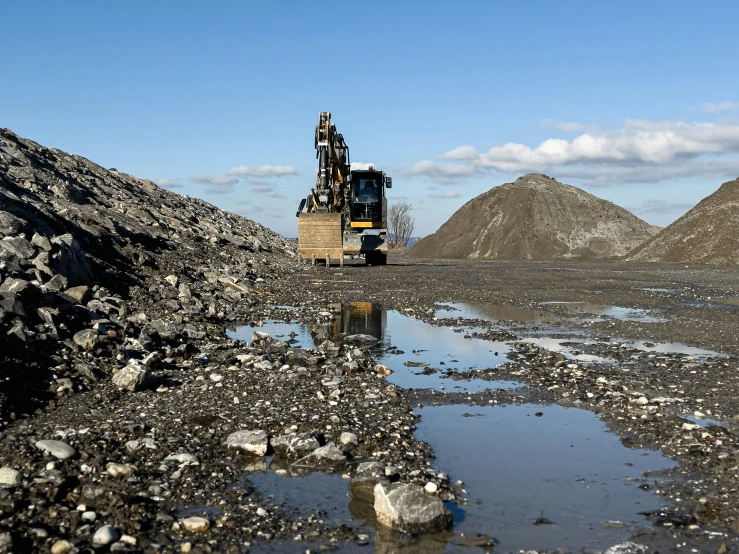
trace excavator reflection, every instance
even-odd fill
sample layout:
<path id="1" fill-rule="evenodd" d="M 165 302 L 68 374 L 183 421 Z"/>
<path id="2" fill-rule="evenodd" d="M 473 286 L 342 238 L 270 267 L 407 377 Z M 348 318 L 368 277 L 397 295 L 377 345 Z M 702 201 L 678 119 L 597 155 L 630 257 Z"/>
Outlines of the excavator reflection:
<path id="1" fill-rule="evenodd" d="M 330 305 L 341 313 L 328 324 L 316 324 L 310 329 L 314 344 L 318 346 L 326 340 L 340 341 L 342 337 L 347 335 L 362 334 L 370 335 L 378 339 L 380 344 L 384 343 L 387 322 L 386 309 L 381 305 L 368 302 L 350 302 L 352 303 L 334 304 Z"/>

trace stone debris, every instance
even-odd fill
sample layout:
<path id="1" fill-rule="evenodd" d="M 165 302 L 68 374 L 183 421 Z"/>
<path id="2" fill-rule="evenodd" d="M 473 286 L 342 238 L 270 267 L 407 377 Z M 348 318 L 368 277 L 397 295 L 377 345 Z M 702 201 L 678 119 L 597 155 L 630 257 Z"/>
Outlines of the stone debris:
<path id="1" fill-rule="evenodd" d="M 268 450 L 269 443 L 267 434 L 261 430 L 241 430 L 230 434 L 227 438 L 224 444 L 227 448 L 237 449 L 257 456 L 265 456 Z"/>
<path id="2" fill-rule="evenodd" d="M 421 486 L 410 484 L 394 484 L 378 483 L 375 487 L 374 508 L 378 523 L 382 525 L 398 531 L 417 534 L 439 532 L 449 527 L 452 522 L 452 514 L 444 505 L 442 501 L 425 493 Z"/>

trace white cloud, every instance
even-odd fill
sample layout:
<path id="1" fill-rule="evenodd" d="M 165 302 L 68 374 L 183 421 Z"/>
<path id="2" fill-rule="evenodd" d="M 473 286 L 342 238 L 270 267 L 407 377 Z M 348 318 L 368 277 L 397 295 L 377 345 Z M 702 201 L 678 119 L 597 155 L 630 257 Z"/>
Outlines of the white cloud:
<path id="1" fill-rule="evenodd" d="M 734 176 L 739 168 L 739 124 L 724 122 L 659 122 L 643 120 L 627 120 L 620 129 L 604 130 L 591 126 L 584 132 L 569 140 L 557 137 L 550 138 L 533 147 L 518 143 L 507 143 L 479 153 L 472 145 L 462 145 L 440 156 L 445 162 L 427 160 L 419 161 L 405 172 L 409 175 L 423 175 L 437 182 L 447 184 L 495 171 L 510 173 L 543 172 L 561 177 L 570 176 L 580 180 L 581 184 L 612 184 L 620 182 L 647 182 L 700 175 L 721 177 Z M 562 129 L 573 130 L 577 128 L 576 124 L 565 123 L 558 126 Z"/>
<path id="2" fill-rule="evenodd" d="M 702 110 L 709 113 L 719 113 L 724 111 L 728 111 L 735 110 L 739 109 L 739 102 L 725 101 L 715 103 L 706 103 L 701 106 Z"/>
<path id="3" fill-rule="evenodd" d="M 449 191 L 438 193 L 431 193 L 427 195 L 430 198 L 446 199 L 457 198 L 461 197 L 461 194 L 457 191 Z"/>
<path id="4" fill-rule="evenodd" d="M 351 169 L 354 170 L 367 170 L 371 167 L 376 170 L 380 170 L 380 168 L 375 165 L 375 164 L 371 162 L 367 163 L 359 162 L 352 162 L 351 165 Z"/>
<path id="5" fill-rule="evenodd" d="M 549 127 L 558 129 L 569 133 L 580 132 L 584 131 L 589 128 L 588 126 L 580 123 L 559 121 L 555 120 L 550 120 L 548 119 L 541 122 L 544 127 Z"/>
<path id="6" fill-rule="evenodd" d="M 155 185 L 156 183 L 160 188 L 170 189 L 182 188 L 185 186 L 180 183 L 176 181 L 170 179 L 160 179 L 154 180 Z"/>
<path id="7" fill-rule="evenodd" d="M 463 179 L 480 175 L 484 173 L 484 169 L 473 165 L 461 165 L 457 164 L 441 163 L 430 160 L 424 160 L 415 163 L 412 167 L 404 172 L 408 176 L 424 176 L 441 183 L 451 183 Z M 473 148 L 471 147 L 460 147 L 463 148 Z"/>
<path id="8" fill-rule="evenodd" d="M 236 183 L 238 183 L 238 178 L 227 175 L 213 176 L 200 174 L 192 176 L 191 180 L 199 184 L 205 185 L 205 192 L 212 194 L 226 194 L 233 191 Z"/>
<path id="9" fill-rule="evenodd" d="M 671 202 L 664 200 L 653 199 L 644 201 L 641 205 L 630 208 L 630 211 L 640 215 L 665 214 L 671 215 L 678 214 L 682 215 L 693 207 L 693 204 L 687 203 Z"/>
<path id="10" fill-rule="evenodd" d="M 241 177 L 281 177 L 285 176 L 298 175 L 298 171 L 294 167 L 285 165 L 271 166 L 273 165 L 263 165 L 256 168 L 241 165 L 231 168 L 229 171 L 229 175 L 233 175 Z"/>

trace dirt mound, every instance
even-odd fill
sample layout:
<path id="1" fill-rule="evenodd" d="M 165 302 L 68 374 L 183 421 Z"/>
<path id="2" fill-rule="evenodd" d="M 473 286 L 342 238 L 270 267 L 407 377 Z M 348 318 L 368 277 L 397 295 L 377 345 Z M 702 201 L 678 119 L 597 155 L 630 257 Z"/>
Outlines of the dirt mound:
<path id="1" fill-rule="evenodd" d="M 527 174 L 510 183 L 496 187 L 471 200 L 461 208 L 435 233 L 421 240 L 408 253 L 416 257 L 525 260 L 572 258 L 596 259 L 622 256 L 658 232 L 659 228 L 648 224 L 621 207 L 547 176 L 539 174 Z"/>
<path id="2" fill-rule="evenodd" d="M 64 390 L 77 389 L 117 368 L 118 362 L 130 358 L 132 339 L 137 349 L 142 342 L 141 327 L 150 324 L 147 333 L 170 336 L 174 340 L 186 333 L 198 335 L 200 325 L 223 318 L 236 305 L 249 305 L 250 289 L 269 287 L 266 283 L 290 268 L 296 250 L 281 237 L 251 220 L 219 210 L 210 204 L 161 189 L 151 181 L 105 169 L 81 157 L 45 147 L 0 128 L 0 356 L 0 417 L 5 413 L 27 410 Z M 63 385 L 54 385 L 54 379 L 62 379 Z"/>
<path id="3" fill-rule="evenodd" d="M 724 184 L 714 193 L 704 199 L 679 219 L 664 229 L 658 234 L 628 254 L 626 259 L 631 261 L 724 264 L 739 264 L 739 178 Z"/>

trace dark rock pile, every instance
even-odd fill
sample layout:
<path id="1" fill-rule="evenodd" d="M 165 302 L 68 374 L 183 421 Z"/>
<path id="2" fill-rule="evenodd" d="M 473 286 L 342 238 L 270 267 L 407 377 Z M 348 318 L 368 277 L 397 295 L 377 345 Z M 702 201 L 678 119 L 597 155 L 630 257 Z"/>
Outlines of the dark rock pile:
<path id="1" fill-rule="evenodd" d="M 228 316 L 235 301 L 248 305 L 262 288 L 270 288 L 270 282 L 290 266 L 294 250 L 284 239 L 253 221 L 220 210 L 204 202 L 161 189 L 152 182 L 101 167 L 81 157 L 41 146 L 0 128 L 0 372 L 0 415 L 14 418 L 72 390 L 78 390 L 124 366 L 132 358 L 151 364 L 147 356 L 160 347 L 165 358 L 189 355 L 194 347 L 184 340 L 205 337 L 204 327 Z"/>
<path id="2" fill-rule="evenodd" d="M 563 184 L 548 176 L 539 174 L 527 174 L 510 183 L 495 187 L 471 200 L 461 208 L 434 234 L 426 237 L 411 248 L 408 254 L 417 257 L 435 258 L 525 260 L 571 259 L 598 259 L 622 256 L 655 234 L 660 229 L 652 226 L 620 207 L 575 187 Z"/>

